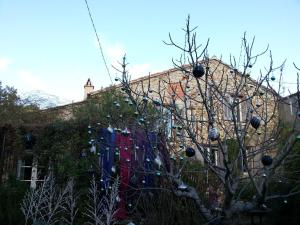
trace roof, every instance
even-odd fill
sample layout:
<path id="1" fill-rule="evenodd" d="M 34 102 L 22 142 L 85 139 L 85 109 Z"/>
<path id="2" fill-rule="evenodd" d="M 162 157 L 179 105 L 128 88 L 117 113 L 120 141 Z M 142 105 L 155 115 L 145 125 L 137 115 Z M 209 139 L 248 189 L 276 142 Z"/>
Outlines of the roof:
<path id="1" fill-rule="evenodd" d="M 162 77 L 174 72 L 179 71 L 180 71 L 180 68 L 175 67 L 170 69 L 155 73 L 144 76 L 130 81 L 131 84 L 137 83 L 145 80 L 160 77 Z M 120 88 L 122 84 L 115 84 L 117 85 L 113 85 L 90 92 L 89 95 L 91 96 L 106 92 L 112 89 L 113 88 Z M 82 100 L 84 101 L 76 102 L 72 103 L 47 109 L 48 110 L 54 109 L 52 110 L 62 109 L 67 107 L 74 106 L 84 104 L 87 100 Z M 210 59 L 210 61 L 214 61 L 228 68 L 229 69 L 234 69 L 230 65 L 225 63 L 219 59 L 215 57 L 214 57 Z M 263 84 L 261 87 L 270 91 L 274 94 L 278 96 L 278 94 L 274 89 L 265 87 Z M 186 64 L 181 67 L 190 69 L 190 64 Z M 257 83 L 255 80 L 250 77 L 249 78 L 253 83 Z M 243 73 L 239 72 L 240 76 Z M 204 61 L 199 62 L 203 64 Z"/>

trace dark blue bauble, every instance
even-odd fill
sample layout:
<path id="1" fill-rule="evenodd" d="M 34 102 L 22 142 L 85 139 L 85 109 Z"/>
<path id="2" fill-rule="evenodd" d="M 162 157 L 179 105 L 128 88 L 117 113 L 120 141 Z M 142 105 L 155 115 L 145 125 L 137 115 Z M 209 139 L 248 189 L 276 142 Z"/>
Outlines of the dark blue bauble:
<path id="1" fill-rule="evenodd" d="M 193 75 L 195 78 L 199 78 L 203 76 L 205 73 L 203 66 L 201 64 L 197 64 L 193 69 Z"/>
<path id="2" fill-rule="evenodd" d="M 186 151 L 186 156 L 189 157 L 193 157 L 195 154 L 195 150 L 193 148 L 189 147 L 187 147 L 185 153 Z"/>
<path id="3" fill-rule="evenodd" d="M 35 144 L 35 138 L 32 133 L 33 132 L 28 132 L 28 133 L 24 135 L 25 149 L 32 149 Z"/>
<path id="4" fill-rule="evenodd" d="M 261 160 L 261 161 L 264 166 L 270 166 L 271 165 L 273 161 L 272 157 L 268 155 L 264 155 Z"/>
<path id="5" fill-rule="evenodd" d="M 250 121 L 251 126 L 256 129 L 258 129 L 260 125 L 260 119 L 255 116 L 253 116 Z"/>
<path id="6" fill-rule="evenodd" d="M 160 100 L 153 100 L 153 104 L 156 106 L 161 106 L 161 104 Z"/>

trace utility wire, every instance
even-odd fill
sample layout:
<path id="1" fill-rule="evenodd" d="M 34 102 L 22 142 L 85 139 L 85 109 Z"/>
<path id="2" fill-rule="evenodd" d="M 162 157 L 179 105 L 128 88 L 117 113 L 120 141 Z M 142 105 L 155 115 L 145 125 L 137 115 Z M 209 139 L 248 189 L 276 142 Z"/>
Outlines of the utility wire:
<path id="1" fill-rule="evenodd" d="M 89 6 L 87 0 L 85 0 L 86 5 L 89 15 L 94 31 L 94 32 L 96 36 L 99 48 L 102 58 L 102 59 L 104 63 L 108 74 L 110 79 L 111 83 L 113 83 L 109 69 L 106 62 L 102 47 L 100 41 L 95 25 L 93 20 Z"/>

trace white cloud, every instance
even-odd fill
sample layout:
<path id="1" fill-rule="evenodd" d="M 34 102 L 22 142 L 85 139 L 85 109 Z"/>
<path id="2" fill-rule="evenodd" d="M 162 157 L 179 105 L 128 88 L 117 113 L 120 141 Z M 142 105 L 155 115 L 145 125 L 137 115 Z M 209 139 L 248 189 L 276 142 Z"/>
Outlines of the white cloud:
<path id="1" fill-rule="evenodd" d="M 123 56 L 124 56 L 126 52 L 125 48 L 122 44 L 118 43 L 114 43 L 116 44 L 109 45 L 107 46 L 106 51 L 107 54 L 111 63 L 114 64 L 121 61 Z"/>
<path id="2" fill-rule="evenodd" d="M 127 52 L 125 47 L 122 43 L 118 42 L 113 43 L 108 41 L 104 38 L 102 36 L 101 42 L 103 49 L 105 57 L 106 57 L 107 63 L 111 71 L 114 72 L 114 69 L 113 69 L 109 66 L 112 65 L 117 68 L 122 69 L 119 63 L 121 63 L 123 57 L 126 53 Z M 147 63 L 144 63 L 140 64 L 129 64 L 127 68 L 132 79 L 136 79 L 136 78 L 148 75 L 151 70 L 151 64 Z M 96 48 L 100 48 L 99 47 L 97 40 L 95 38 L 95 44 Z"/>
<path id="3" fill-rule="evenodd" d="M 47 89 L 47 85 L 42 81 L 32 74 L 32 72 L 28 70 L 20 70 L 18 73 L 18 74 L 20 78 L 23 82 L 25 85 L 26 83 L 27 88 L 31 90 L 42 90 L 46 91 Z"/>
<path id="4" fill-rule="evenodd" d="M 11 64 L 11 60 L 7 58 L 0 58 L 0 71 L 3 70 L 4 70 L 9 66 L 7 65 Z"/>
<path id="5" fill-rule="evenodd" d="M 148 75 L 150 71 L 150 64 L 148 63 L 144 63 L 142 64 L 138 64 L 130 66 L 129 67 L 128 69 L 129 73 L 130 74 L 132 79 L 136 79 L 136 78 Z"/>
<path id="6" fill-rule="evenodd" d="M 21 88 L 26 92 L 39 91 L 45 93 L 49 95 L 54 95 L 58 97 L 62 101 L 70 101 L 67 99 L 74 99 L 74 93 L 67 92 L 64 90 L 60 90 L 61 87 L 57 86 L 55 87 L 53 83 L 49 84 L 35 76 L 31 71 L 27 70 L 21 70 L 17 73 L 19 77 L 22 82 L 24 88 Z"/>

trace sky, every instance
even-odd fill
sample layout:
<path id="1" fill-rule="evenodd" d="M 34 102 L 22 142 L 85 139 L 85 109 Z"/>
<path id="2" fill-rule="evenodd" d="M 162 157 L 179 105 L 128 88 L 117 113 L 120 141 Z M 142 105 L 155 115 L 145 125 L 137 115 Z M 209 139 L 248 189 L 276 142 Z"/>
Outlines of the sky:
<path id="1" fill-rule="evenodd" d="M 300 0 L 229 0 L 225 1 L 179 0 L 150 0 L 105 1 L 97 0 L 88 0 L 94 21 L 108 66 L 113 79 L 118 73 L 110 65 L 117 65 L 125 53 L 129 64 L 128 68 L 133 78 L 173 68 L 172 58 L 178 58 L 181 54 L 174 47 L 166 46 L 163 41 L 167 41 L 169 32 L 175 41 L 182 43 L 184 35 L 183 30 L 187 16 L 191 16 L 191 24 L 198 27 L 197 31 L 198 43 L 204 42 L 210 37 L 210 42 L 208 50 L 210 56 L 222 57 L 223 61 L 228 63 L 230 54 L 238 57 L 240 50 L 242 36 L 245 31 L 250 40 L 255 35 L 255 45 L 254 50 L 258 52 L 264 49 L 269 44 L 274 60 L 274 65 L 278 65 L 286 59 L 286 63 L 283 75 L 283 86 L 292 93 L 296 91 L 296 71 L 293 67 L 293 62 L 300 66 Z M 84 0 L 0 0 L 0 79 L 2 85 L 15 86 L 21 95 L 37 91 L 59 97 L 61 103 L 69 103 L 73 101 L 79 101 L 83 99 L 83 86 L 89 77 L 96 90 L 111 84 L 98 48 L 97 42 Z M 268 65 L 268 58 L 264 57 L 256 66 L 256 71 Z"/>

